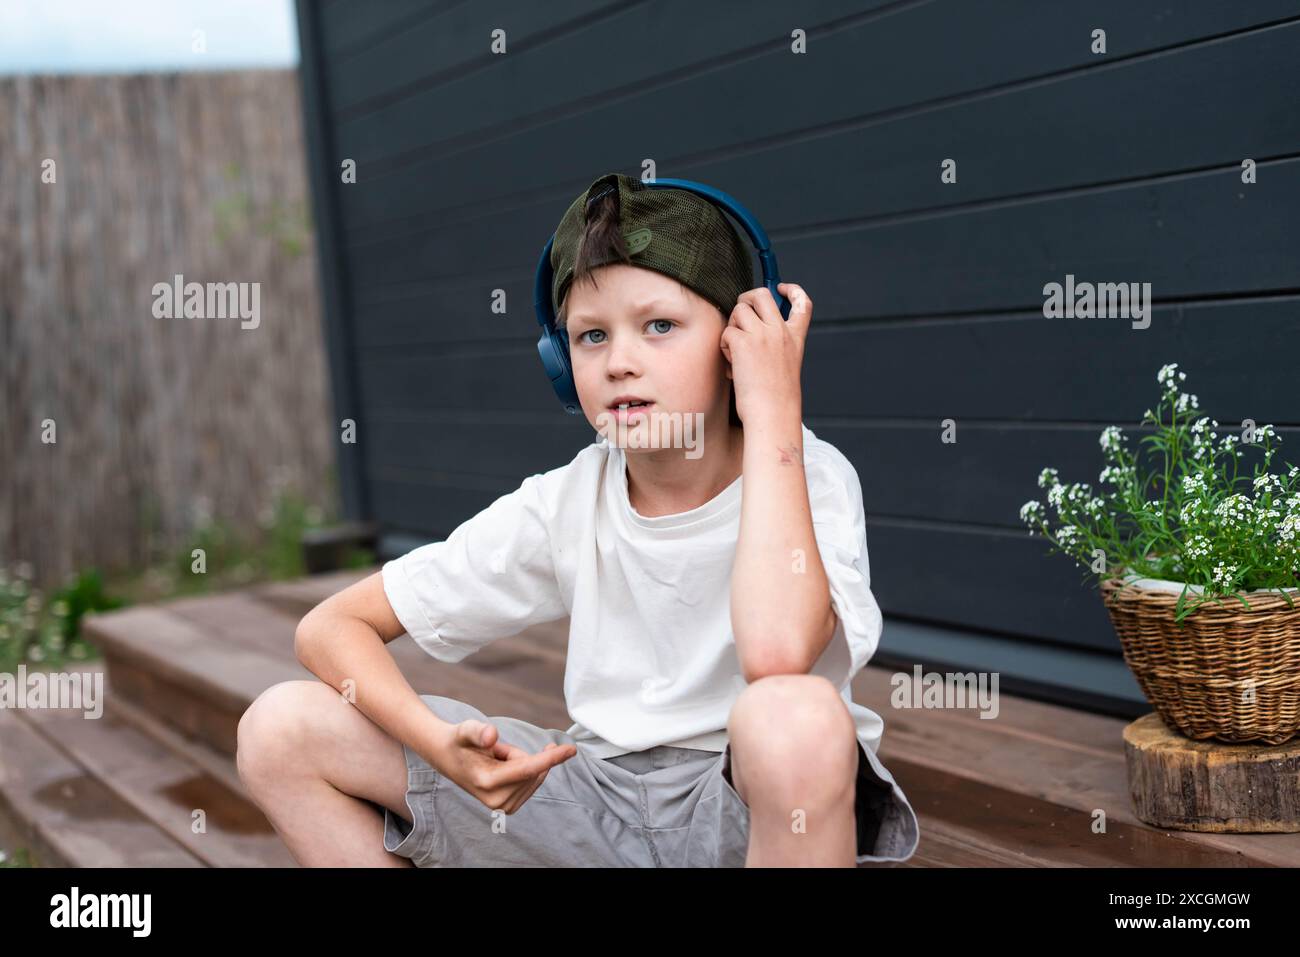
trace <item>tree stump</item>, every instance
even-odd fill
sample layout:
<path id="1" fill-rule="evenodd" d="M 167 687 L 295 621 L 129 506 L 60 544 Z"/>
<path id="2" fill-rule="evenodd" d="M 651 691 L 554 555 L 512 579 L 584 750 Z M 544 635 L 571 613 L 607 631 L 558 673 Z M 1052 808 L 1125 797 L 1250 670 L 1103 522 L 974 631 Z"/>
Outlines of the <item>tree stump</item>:
<path id="1" fill-rule="evenodd" d="M 1190 739 L 1172 730 L 1153 712 L 1129 724 L 1123 732 L 1130 793 L 1138 818 L 1156 827 L 1209 832 L 1300 832 L 1300 738 L 1275 746 Z"/>

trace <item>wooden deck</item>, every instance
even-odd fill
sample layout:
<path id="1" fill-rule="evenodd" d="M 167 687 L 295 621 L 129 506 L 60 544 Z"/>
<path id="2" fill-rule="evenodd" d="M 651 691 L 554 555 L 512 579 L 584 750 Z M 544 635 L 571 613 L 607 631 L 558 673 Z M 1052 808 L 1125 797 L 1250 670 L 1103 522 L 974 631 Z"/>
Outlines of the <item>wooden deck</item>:
<path id="1" fill-rule="evenodd" d="M 294 659 L 293 636 L 298 621 L 315 603 L 373 570 L 330 574 L 94 616 L 85 621 L 91 638 L 107 652 L 106 709 L 102 720 L 85 720 L 79 712 L 0 710 L 0 842 L 27 844 L 42 864 L 74 866 L 296 866 L 260 811 L 248 801 L 234 768 L 235 729 L 244 710 L 263 689 L 284 679 L 313 677 Z M 975 711 L 906 710 L 890 707 L 890 671 L 869 666 L 854 682 L 853 697 L 882 715 L 886 727 L 879 755 L 903 788 L 921 820 L 921 841 L 916 855 L 901 867 L 1294 866 L 1300 863 L 1300 834 L 1225 835 L 1156 830 L 1136 820 L 1128 797 L 1121 734 L 1125 721 L 1002 694 L 997 719 L 981 719 Z M 388 646 L 416 691 L 469 700 L 489 715 L 512 715 L 549 728 L 571 725 L 562 696 L 566 634 L 554 624 L 497 642 L 453 666 L 431 659 L 405 635 Z M 192 811 L 205 811 L 205 831 L 194 833 Z M 1092 830 L 1097 810 L 1105 812 L 1105 833 Z"/>

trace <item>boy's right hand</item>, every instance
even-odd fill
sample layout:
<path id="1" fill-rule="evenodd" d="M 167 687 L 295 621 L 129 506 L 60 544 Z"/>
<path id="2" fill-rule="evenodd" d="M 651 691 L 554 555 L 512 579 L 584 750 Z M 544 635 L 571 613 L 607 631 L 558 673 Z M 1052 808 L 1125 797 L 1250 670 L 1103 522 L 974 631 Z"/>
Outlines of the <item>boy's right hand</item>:
<path id="1" fill-rule="evenodd" d="M 501 809 L 511 815 L 527 801 L 541 784 L 552 767 L 576 755 L 576 746 L 550 743 L 540 752 L 532 755 L 518 747 L 501 741 L 495 725 L 475 719 L 468 719 L 450 726 L 450 732 L 437 756 L 437 770 L 491 809 Z"/>

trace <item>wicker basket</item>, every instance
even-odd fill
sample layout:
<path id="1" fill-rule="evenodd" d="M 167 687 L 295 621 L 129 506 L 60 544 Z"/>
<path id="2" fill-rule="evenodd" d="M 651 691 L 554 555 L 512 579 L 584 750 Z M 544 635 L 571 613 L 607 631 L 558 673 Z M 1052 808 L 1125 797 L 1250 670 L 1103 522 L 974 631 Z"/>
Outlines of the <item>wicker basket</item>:
<path id="1" fill-rule="evenodd" d="M 1180 627 L 1174 620 L 1181 584 L 1157 582 L 1131 575 L 1104 579 L 1100 584 L 1104 604 L 1122 643 L 1124 657 L 1146 696 L 1166 725 L 1195 740 L 1214 738 L 1228 742 L 1260 742 L 1271 745 L 1284 743 L 1300 732 L 1300 588 L 1291 593 L 1292 608 L 1278 591 L 1245 592 L 1250 611 L 1234 598 L 1222 598 L 1223 606 L 1209 600 L 1185 617 Z"/>

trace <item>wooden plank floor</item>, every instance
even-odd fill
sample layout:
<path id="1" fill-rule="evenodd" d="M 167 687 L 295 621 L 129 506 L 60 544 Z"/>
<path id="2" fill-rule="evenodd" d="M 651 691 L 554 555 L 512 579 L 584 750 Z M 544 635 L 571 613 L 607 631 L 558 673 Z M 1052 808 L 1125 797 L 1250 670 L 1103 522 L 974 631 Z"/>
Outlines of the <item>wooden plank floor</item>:
<path id="1" fill-rule="evenodd" d="M 898 867 L 1014 866 L 1019 867 L 1215 867 L 1300 865 L 1300 834 L 1230 835 L 1157 830 L 1135 819 L 1128 796 L 1121 734 L 1125 721 L 1001 693 L 999 716 L 989 721 L 974 711 L 901 709 L 890 706 L 892 671 L 869 666 L 853 681 L 853 697 L 881 715 L 886 726 L 878 756 L 894 775 L 920 817 L 922 835 L 915 857 Z M 229 755 L 233 753 L 233 721 L 263 688 L 290 677 L 310 677 L 295 660 L 292 635 L 299 619 L 319 601 L 378 569 L 329 574 L 111 613 L 90 624 L 114 650 L 117 672 L 109 669 L 115 697 L 138 697 L 122 714 L 145 702 L 154 705 L 154 725 L 173 724 L 210 744 L 192 759 L 210 771 L 208 788 L 231 782 Z M 572 724 L 563 700 L 567 620 L 539 627 L 499 641 L 454 665 L 432 659 L 405 635 L 387 645 L 415 691 L 443 695 L 470 702 L 490 716 L 507 715 L 561 730 Z M 175 822 L 159 824 L 201 862 L 218 867 L 262 850 L 244 851 L 235 835 L 222 844 L 187 842 Z M 173 781 L 160 760 L 117 775 L 123 795 L 130 780 Z M 111 747 L 85 732 L 64 749 L 93 764 L 98 749 Z M 133 801 L 136 812 L 164 805 L 143 796 Z M 154 727 L 159 741 L 174 732 Z"/>

